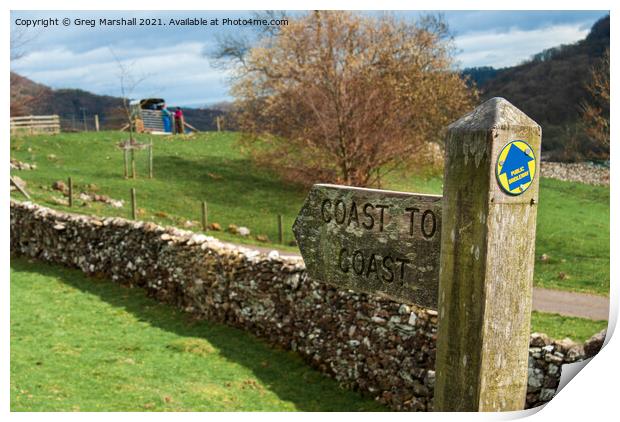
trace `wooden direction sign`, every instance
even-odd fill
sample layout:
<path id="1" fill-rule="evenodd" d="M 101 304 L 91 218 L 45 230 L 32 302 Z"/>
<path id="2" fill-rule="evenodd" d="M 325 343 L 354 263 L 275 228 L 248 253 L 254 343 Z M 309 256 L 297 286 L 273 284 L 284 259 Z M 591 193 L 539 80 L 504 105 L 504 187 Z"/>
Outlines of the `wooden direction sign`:
<path id="1" fill-rule="evenodd" d="M 445 411 L 490 411 L 523 409 L 527 388 L 528 354 L 537 207 L 541 127 L 505 99 L 492 98 L 448 127 L 446 139 L 443 197 L 330 185 L 314 185 L 293 227 L 309 275 L 314 279 L 348 289 L 383 295 L 401 302 L 410 302 L 438 310 L 438 321 L 434 409 Z"/>
<path id="2" fill-rule="evenodd" d="M 438 292 L 441 225 L 441 196 L 418 194 L 324 184 L 318 184 L 313 186 L 293 226 L 294 233 L 309 274 L 314 279 L 332 284 L 342 288 L 383 295 L 396 300 L 436 309 Z"/>

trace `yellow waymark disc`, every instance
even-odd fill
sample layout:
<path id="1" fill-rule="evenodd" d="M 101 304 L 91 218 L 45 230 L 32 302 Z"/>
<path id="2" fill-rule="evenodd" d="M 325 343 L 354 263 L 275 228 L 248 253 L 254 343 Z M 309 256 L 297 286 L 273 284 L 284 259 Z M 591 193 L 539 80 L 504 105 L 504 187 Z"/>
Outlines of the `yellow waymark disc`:
<path id="1" fill-rule="evenodd" d="M 515 140 L 508 143 L 501 151 L 498 157 L 496 167 L 496 175 L 498 183 L 504 192 L 511 195 L 520 195 L 528 189 L 534 179 L 536 170 L 536 158 L 532 149 L 525 141 L 519 140 Z"/>

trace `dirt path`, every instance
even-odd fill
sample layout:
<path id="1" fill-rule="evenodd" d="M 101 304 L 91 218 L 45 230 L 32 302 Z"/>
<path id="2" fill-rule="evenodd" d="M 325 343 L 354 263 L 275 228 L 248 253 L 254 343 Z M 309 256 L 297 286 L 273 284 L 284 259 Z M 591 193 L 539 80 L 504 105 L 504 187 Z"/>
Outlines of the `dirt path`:
<path id="1" fill-rule="evenodd" d="M 557 313 L 562 315 L 586 318 L 596 320 L 607 320 L 609 313 L 609 298 L 604 296 L 582 293 L 555 290 L 540 288 L 534 288 L 533 303 L 533 309 L 544 312 Z"/>
<path id="2" fill-rule="evenodd" d="M 609 298 L 604 296 L 590 294 L 539 288 L 534 288 L 533 297 L 533 309 L 537 311 L 560 314 L 566 316 L 578 317 L 596 320 L 607 320 L 609 313 Z M 254 249 L 266 254 L 274 250 L 274 248 L 249 245 L 236 245 L 234 246 L 241 246 L 250 249 Z M 278 251 L 281 257 L 301 257 L 297 253 L 285 251 Z"/>

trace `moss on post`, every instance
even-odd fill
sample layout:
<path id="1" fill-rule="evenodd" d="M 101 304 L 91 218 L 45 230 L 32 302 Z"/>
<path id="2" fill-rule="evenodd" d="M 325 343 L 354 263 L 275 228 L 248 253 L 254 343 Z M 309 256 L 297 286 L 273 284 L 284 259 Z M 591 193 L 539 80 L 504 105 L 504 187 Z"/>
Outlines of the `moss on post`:
<path id="1" fill-rule="evenodd" d="M 437 340 L 435 411 L 506 411 L 523 409 L 527 384 L 528 349 L 533 276 L 541 133 L 541 127 L 503 98 L 492 98 L 450 126 L 446 143 L 441 245 L 439 299 L 439 327 Z M 535 173 L 530 187 L 519 195 L 510 195 L 499 187 L 496 171 L 498 157 L 503 147 L 513 140 L 521 140 L 530 145 L 537 160 Z"/>

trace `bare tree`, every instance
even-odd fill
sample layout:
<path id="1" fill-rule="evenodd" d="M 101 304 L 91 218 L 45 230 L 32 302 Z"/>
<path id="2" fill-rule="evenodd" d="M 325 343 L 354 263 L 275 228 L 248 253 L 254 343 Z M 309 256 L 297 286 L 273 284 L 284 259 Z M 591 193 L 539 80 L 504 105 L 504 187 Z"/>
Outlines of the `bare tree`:
<path id="1" fill-rule="evenodd" d="M 238 33 L 233 35 L 229 34 L 222 36 L 217 36 L 216 50 L 210 52 L 205 49 L 204 54 L 208 56 L 212 59 L 212 64 L 216 67 L 227 67 L 234 66 L 238 64 L 245 65 L 245 58 L 252 48 L 253 43 L 267 38 L 271 38 L 277 35 L 280 30 L 280 26 L 272 25 L 258 25 L 251 27 L 252 31 L 248 34 Z M 263 12 L 253 12 L 253 18 L 269 21 L 275 20 L 284 21 L 288 21 L 289 18 L 284 11 L 263 11 Z"/>
<path id="2" fill-rule="evenodd" d="M 373 17 L 347 12 L 313 12 L 291 21 L 276 32 L 262 37 L 254 47 L 240 56 L 232 90 L 238 109 L 237 121 L 244 134 L 243 143 L 259 162 L 274 167 L 287 177 L 300 182 L 328 181 L 360 185 L 378 185 L 385 173 L 410 162 L 428 141 L 440 142 L 445 126 L 474 105 L 476 95 L 454 69 L 452 44 L 446 24 L 441 17 L 427 16 L 413 23 L 398 20 L 389 15 Z"/>
<path id="3" fill-rule="evenodd" d="M 25 27 L 12 27 L 10 37 L 10 60 L 13 61 L 20 59 L 26 55 L 26 46 L 32 43 L 36 39 L 39 34 L 35 32 L 29 33 Z"/>
<path id="4" fill-rule="evenodd" d="M 116 63 L 118 71 L 118 77 L 123 110 L 127 128 L 128 128 L 131 144 L 135 143 L 134 137 L 135 125 L 135 117 L 132 112 L 131 105 L 131 98 L 134 94 L 137 88 L 146 78 L 144 75 L 140 76 L 136 76 L 133 68 L 135 63 L 124 64 L 110 47 L 110 51 Z"/>
<path id="5" fill-rule="evenodd" d="M 49 94 L 49 90 L 42 86 L 34 83 L 23 77 L 11 71 L 10 76 L 10 116 L 19 116 L 31 113 L 34 106 L 48 98 Z M 38 34 L 29 34 L 23 27 L 11 28 L 10 43 L 10 58 L 11 62 L 17 61 L 26 55 L 27 46 L 34 41 Z"/>
<path id="6" fill-rule="evenodd" d="M 134 134 L 136 130 L 136 117 L 131 106 L 131 98 L 137 88 L 146 78 L 145 76 L 136 76 L 133 68 L 134 64 L 124 64 L 110 47 L 110 51 L 117 65 L 123 115 L 126 120 L 126 124 L 129 134 L 129 144 L 121 146 L 130 151 L 131 167 L 131 178 L 136 179 L 135 150 L 137 146 Z M 125 169 L 125 176 L 127 176 L 127 172 Z"/>
<path id="7" fill-rule="evenodd" d="M 596 146 L 602 150 L 601 153 L 608 156 L 610 144 L 610 58 L 609 49 L 606 49 L 602 57 L 591 69 L 590 74 L 591 78 L 586 87 L 590 95 L 590 99 L 582 104 L 582 115 L 586 133 L 594 142 Z"/>
<path id="8" fill-rule="evenodd" d="M 40 104 L 49 99 L 50 94 L 50 90 L 46 87 L 35 83 L 26 78 L 19 75 L 11 71 L 10 76 L 10 116 L 22 116 L 32 114 L 34 109 Z"/>

